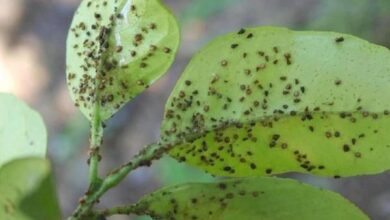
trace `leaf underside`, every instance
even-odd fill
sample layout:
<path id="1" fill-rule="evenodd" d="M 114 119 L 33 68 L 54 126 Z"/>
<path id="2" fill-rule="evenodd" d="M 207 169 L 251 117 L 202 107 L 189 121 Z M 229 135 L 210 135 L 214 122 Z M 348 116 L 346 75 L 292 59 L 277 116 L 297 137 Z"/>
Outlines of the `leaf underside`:
<path id="1" fill-rule="evenodd" d="M 10 161 L 19 158 L 30 156 L 34 156 L 45 157 L 47 146 L 47 132 L 41 116 L 24 103 L 18 100 L 15 96 L 8 94 L 0 93 L 0 167 Z"/>
<path id="2" fill-rule="evenodd" d="M 390 136 L 387 134 L 390 128 L 390 50 L 346 34 L 327 32 L 293 31 L 283 28 L 267 27 L 245 29 L 217 38 L 198 53 L 192 60 L 180 78 L 167 103 L 161 131 L 164 144 L 177 145 L 168 153 L 177 159 L 199 167 L 215 175 L 230 176 L 256 176 L 294 171 L 327 176 L 346 176 L 378 173 L 390 168 Z"/>
<path id="3" fill-rule="evenodd" d="M 368 219 L 361 211 L 348 201 L 335 193 L 315 188 L 298 182 L 293 180 L 265 177 L 236 180 L 227 180 L 216 183 L 190 183 L 166 188 L 153 193 L 144 197 L 138 204 L 137 208 L 141 213 L 150 215 L 156 219 L 191 219 L 214 220 L 234 220 L 238 219 L 253 220 L 262 219 L 283 220 L 288 219 L 297 220 L 316 219 L 320 220 L 337 219 Z"/>
<path id="4" fill-rule="evenodd" d="M 67 83 L 73 100 L 87 118 L 91 119 L 94 112 L 103 120 L 110 118 L 121 107 L 140 93 L 166 72 L 173 61 L 179 42 L 179 32 L 177 24 L 172 14 L 157 0 L 114 0 L 110 1 L 102 0 L 83 0 L 74 17 L 69 33 L 67 43 Z"/>
<path id="5" fill-rule="evenodd" d="M 50 173 L 50 165 L 47 160 L 38 158 L 26 158 L 24 159 L 18 159 L 4 165 L 0 170 L 0 219 L 5 220 L 41 220 L 45 219 L 49 220 L 60 220 L 60 212 L 54 185 L 53 178 Z"/>

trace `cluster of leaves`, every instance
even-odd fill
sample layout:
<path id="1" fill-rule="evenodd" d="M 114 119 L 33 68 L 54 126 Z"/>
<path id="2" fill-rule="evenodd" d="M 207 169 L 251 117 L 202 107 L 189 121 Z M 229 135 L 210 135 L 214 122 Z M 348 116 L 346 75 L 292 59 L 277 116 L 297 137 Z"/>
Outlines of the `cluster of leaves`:
<path id="1" fill-rule="evenodd" d="M 380 94 L 388 94 L 387 80 L 389 76 L 389 50 L 345 34 L 318 32 L 296 32 L 281 28 L 262 27 L 241 30 L 221 37 L 213 41 L 194 57 L 182 75 L 167 103 L 161 131 L 161 148 L 169 146 L 168 153 L 175 158 L 198 167 L 215 175 L 238 177 L 258 176 L 295 171 L 335 177 L 377 173 L 389 168 L 390 163 L 385 156 L 389 148 L 390 139 L 384 134 L 389 124 L 387 97 Z M 159 15 L 154 11 L 153 16 L 167 17 L 161 20 L 147 16 L 147 4 L 161 6 L 158 1 L 133 1 L 130 6 L 127 1 L 118 1 L 119 9 L 100 15 L 103 2 L 83 2 L 78 13 L 82 15 L 75 18 L 68 43 L 69 55 L 68 83 L 76 103 L 89 118 L 96 104 L 104 120 L 115 113 L 124 103 L 149 86 L 154 80 L 162 75 L 173 59 L 179 37 L 173 18 L 166 10 Z M 160 218 L 181 218 L 190 215 L 187 205 L 195 203 L 189 201 L 217 193 L 210 185 L 200 185 L 180 187 L 180 193 L 174 188 L 163 190 L 163 194 L 172 194 L 172 201 L 183 199 L 179 202 L 163 203 L 155 193 L 145 198 L 140 206 L 141 214 L 147 213 Z M 191 214 L 195 218 L 223 218 L 222 209 L 237 199 L 225 199 L 212 196 L 219 203 L 221 211 L 204 211 L 211 206 L 204 205 Z M 86 46 L 81 44 L 93 39 L 87 32 L 92 31 L 97 36 L 105 36 L 100 32 L 110 30 L 101 45 Z M 85 56 L 98 50 L 103 45 L 108 46 L 96 56 Z M 89 22 L 97 27 L 98 31 L 88 30 Z M 244 185 L 253 185 L 254 179 L 244 180 Z M 299 216 L 296 209 L 288 209 L 291 215 Z M 156 39 L 155 34 L 168 33 L 165 37 Z M 136 25 L 122 26 L 137 21 Z M 258 179 L 258 182 L 267 182 L 267 179 Z M 241 214 L 252 215 L 244 210 Z M 123 41 L 125 35 L 130 42 Z M 283 179 L 272 179 L 284 183 Z M 238 201 L 251 199 L 243 197 Z M 298 194 L 303 194 L 298 190 L 294 190 Z M 170 53 L 163 53 L 166 48 Z M 213 192 L 204 193 L 206 189 Z M 239 193 L 233 189 L 231 193 Z"/>
<path id="2" fill-rule="evenodd" d="M 390 138 L 386 133 L 390 127 L 390 105 L 388 96 L 390 92 L 390 53 L 388 49 L 345 34 L 328 32 L 292 31 L 284 28 L 266 27 L 243 29 L 217 38 L 195 55 L 180 78 L 167 102 L 161 129 L 161 137 L 156 150 L 140 152 L 137 163 L 130 163 L 110 174 L 104 179 L 92 186 L 88 194 L 92 194 L 103 185 L 112 187 L 118 182 L 120 174 L 129 172 L 138 165 L 147 165 L 165 153 L 178 160 L 199 168 L 216 176 L 227 177 L 211 183 L 185 183 L 163 189 L 145 196 L 135 204 L 101 212 L 100 216 L 135 213 L 141 215 L 149 215 L 158 219 L 368 219 L 366 215 L 344 198 L 334 193 L 286 179 L 264 176 L 289 172 L 297 172 L 334 177 L 361 175 L 379 173 L 389 169 Z M 179 43 L 179 29 L 173 15 L 157 0 L 83 0 L 75 16 L 69 33 L 67 45 L 67 82 L 71 96 L 77 106 L 91 122 L 92 138 L 103 135 L 100 130 L 94 130 L 115 114 L 125 104 L 147 88 L 167 71 L 174 59 Z M 16 143 L 3 137 L 6 131 L 0 127 L 0 144 L 0 162 L 13 159 L 31 145 L 46 146 L 41 140 L 27 140 L 13 153 L 7 149 L 11 157 L 2 159 L 4 146 Z M 20 169 L 17 163 L 39 163 L 36 167 L 42 167 L 46 182 L 49 168 L 45 159 L 30 159 L 26 161 L 12 162 L 0 169 L 0 186 L 5 181 L 3 176 L 7 175 L 7 169 Z M 24 200 L 15 197 L 12 203 L 0 200 L 5 211 L 0 210 L 0 217 L 23 211 Z M 81 207 L 73 219 L 78 219 L 92 210 Z M 23 180 L 25 171 L 15 171 L 15 181 Z M 94 146 L 91 157 L 98 157 L 98 146 Z M 95 200 L 89 200 L 88 196 L 82 202 L 92 206 Z M 32 153 L 42 156 L 42 151 Z"/>

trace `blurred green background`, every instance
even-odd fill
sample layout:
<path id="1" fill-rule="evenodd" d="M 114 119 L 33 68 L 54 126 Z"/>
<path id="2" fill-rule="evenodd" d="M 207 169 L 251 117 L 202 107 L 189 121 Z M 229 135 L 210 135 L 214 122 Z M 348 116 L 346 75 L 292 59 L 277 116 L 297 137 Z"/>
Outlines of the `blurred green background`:
<path id="1" fill-rule="evenodd" d="M 343 32 L 352 34 L 390 48 L 390 0 L 161 0 L 171 7 L 180 22 L 182 33 L 182 43 L 176 61 L 167 75 L 120 111 L 108 124 L 104 141 L 102 174 L 125 162 L 143 146 L 157 140 L 159 133 L 159 125 L 162 118 L 164 104 L 175 82 L 194 53 L 215 36 L 237 30 L 241 27 L 267 25 L 285 26 L 297 30 L 322 30 Z M 12 93 L 29 103 L 43 115 L 49 131 L 49 155 L 54 168 L 63 215 L 68 216 L 75 207 L 79 196 L 86 190 L 87 180 L 87 170 L 88 122 L 73 105 L 68 94 L 65 82 L 65 44 L 67 32 L 74 12 L 79 4 L 80 0 L 0 0 L 0 91 Z M 149 168 L 140 168 L 132 174 L 115 189 L 110 191 L 101 201 L 99 206 L 103 207 L 135 202 L 140 196 L 164 185 L 190 181 L 212 181 L 212 177 L 199 170 L 180 164 L 166 157 Z M 320 178 L 307 175 L 294 174 L 284 175 L 339 192 L 351 200 L 367 213 L 372 219 L 385 220 L 390 219 L 390 172 L 379 175 L 337 179 Z M 115 216 L 111 220 L 140 219 L 133 216 Z"/>

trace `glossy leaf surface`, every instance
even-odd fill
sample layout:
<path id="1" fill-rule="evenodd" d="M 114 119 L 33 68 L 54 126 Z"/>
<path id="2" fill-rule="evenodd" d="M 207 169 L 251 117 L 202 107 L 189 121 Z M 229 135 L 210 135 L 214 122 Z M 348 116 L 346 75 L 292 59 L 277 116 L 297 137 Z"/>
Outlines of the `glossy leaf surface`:
<path id="1" fill-rule="evenodd" d="M 283 220 L 287 219 L 296 220 L 303 220 L 316 219 L 320 220 L 337 219 L 353 219 L 357 220 L 368 219 L 361 211 L 348 201 L 335 193 L 315 188 L 298 182 L 293 180 L 263 177 L 264 178 L 258 178 L 222 181 L 217 183 L 189 183 L 163 189 L 146 196 L 139 202 L 138 207 L 140 211 L 150 215 L 156 219 L 191 219 L 214 220 L 234 220 L 238 219 L 253 220 L 262 219 Z"/>
<path id="2" fill-rule="evenodd" d="M 91 115 L 94 111 L 102 120 L 108 119 L 121 107 L 140 93 L 166 72 L 173 61 L 179 42 L 179 31 L 174 16 L 157 0 L 83 0 L 74 17 L 69 33 L 67 43 L 67 80 L 72 99 L 81 110 L 87 118 L 91 119 Z"/>
<path id="3" fill-rule="evenodd" d="M 240 31 L 219 37 L 206 46 L 193 58 L 176 85 L 166 105 L 165 118 L 162 125 L 162 141 L 167 144 L 176 144 L 169 153 L 175 158 L 201 168 L 215 175 L 230 176 L 254 176 L 294 171 L 311 173 L 328 176 L 345 176 L 378 173 L 390 168 L 390 137 L 387 133 L 390 129 L 390 50 L 349 35 L 329 32 L 292 31 L 284 28 L 260 27 Z"/>
<path id="4" fill-rule="evenodd" d="M 50 173 L 50 166 L 47 160 L 38 158 L 26 158 L 24 159 L 18 159 L 4 165 L 0 170 L 0 219 L 5 220 L 41 220 L 45 219 L 49 220 L 60 220 L 60 213 L 55 190 L 53 179 Z"/>
<path id="5" fill-rule="evenodd" d="M 47 146 L 47 134 L 45 126 L 40 115 L 14 96 L 9 94 L 0 93 L 0 167 L 10 161 L 19 158 L 30 156 L 36 156 L 45 157 Z"/>

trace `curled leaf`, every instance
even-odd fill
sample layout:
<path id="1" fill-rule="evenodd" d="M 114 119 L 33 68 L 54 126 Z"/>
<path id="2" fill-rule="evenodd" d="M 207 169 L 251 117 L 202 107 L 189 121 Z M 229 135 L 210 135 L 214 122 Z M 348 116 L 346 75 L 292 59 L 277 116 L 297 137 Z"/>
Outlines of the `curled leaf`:
<path id="1" fill-rule="evenodd" d="M 9 94 L 0 93 L 0 167 L 4 164 L 12 160 L 23 157 L 34 156 L 45 157 L 47 148 L 47 132 L 43 121 L 40 115 L 14 96 Z"/>
<path id="2" fill-rule="evenodd" d="M 176 145 L 169 153 L 177 159 L 199 167 L 215 175 L 230 176 L 254 176 L 294 171 L 329 176 L 346 176 L 378 173 L 390 168 L 390 136 L 387 134 L 390 128 L 390 51 L 386 48 L 373 44 L 350 35 L 331 32 L 292 31 L 284 28 L 261 27 L 245 29 L 217 38 L 199 52 L 192 60 L 179 80 L 166 105 L 165 116 L 162 126 L 162 139 L 165 144 Z"/>
<path id="3" fill-rule="evenodd" d="M 102 0 L 83 0 L 74 17 L 69 33 L 67 43 L 67 80 L 72 99 L 87 118 L 91 119 L 94 113 L 102 120 L 107 120 L 125 104 L 147 88 L 151 84 L 165 73 L 173 61 L 179 42 L 179 31 L 174 16 L 163 6 L 159 0 L 114 0 L 110 1 Z"/>
<path id="4" fill-rule="evenodd" d="M 320 220 L 337 219 L 353 219 L 358 220 L 369 219 L 360 210 L 348 201 L 336 193 L 318 189 L 298 182 L 293 180 L 263 177 L 261 178 L 255 178 L 235 180 L 227 180 L 215 183 L 192 183 L 179 185 L 162 189 L 144 197 L 137 205 L 137 210 L 142 214 L 146 214 L 150 215 L 156 219 L 187 219 L 234 220 L 238 219 L 253 220 L 262 219 L 283 220 L 287 219 L 296 220 L 307 220 L 316 219 Z"/>

